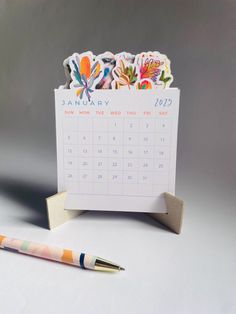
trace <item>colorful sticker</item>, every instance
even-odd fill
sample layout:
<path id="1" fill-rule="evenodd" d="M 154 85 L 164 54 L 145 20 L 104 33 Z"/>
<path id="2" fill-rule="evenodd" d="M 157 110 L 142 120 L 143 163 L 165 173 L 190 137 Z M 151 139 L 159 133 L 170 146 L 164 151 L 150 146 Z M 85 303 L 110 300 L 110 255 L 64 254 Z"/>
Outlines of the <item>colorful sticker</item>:
<path id="1" fill-rule="evenodd" d="M 152 80 L 148 79 L 144 79 L 137 81 L 135 85 L 136 89 L 152 89 L 154 88 L 154 84 L 153 84 Z"/>
<path id="2" fill-rule="evenodd" d="M 96 89 L 110 89 L 112 88 L 111 84 L 113 80 L 113 76 L 112 71 L 114 68 L 116 64 L 116 61 L 115 56 L 113 53 L 109 52 L 106 52 L 98 56 L 98 59 L 103 61 L 104 67 L 104 71 L 103 76 L 99 83 L 96 85 Z"/>
<path id="3" fill-rule="evenodd" d="M 158 56 L 154 57 L 148 56 L 144 54 L 140 55 L 137 55 L 135 61 L 135 63 L 137 66 L 139 74 L 139 80 L 148 79 L 152 80 L 153 83 L 156 84 L 158 80 L 161 73 L 161 67 L 163 64 L 163 62 Z"/>
<path id="4" fill-rule="evenodd" d="M 72 82 L 71 75 L 71 69 L 69 63 L 70 58 L 68 58 L 64 60 L 63 65 L 66 78 L 66 82 L 64 86 L 65 89 L 68 89 L 70 86 L 71 80 Z"/>
<path id="5" fill-rule="evenodd" d="M 96 89 L 140 89 L 162 89 L 170 87 L 170 86 L 173 81 L 173 76 L 171 72 L 170 61 L 167 56 L 157 51 L 153 51 L 143 52 L 136 55 L 126 52 L 121 52 L 117 54 L 108 51 L 96 56 L 91 51 L 79 54 L 77 52 L 63 62 L 66 79 L 66 84 L 59 87 L 65 89 L 72 88 L 76 89 L 76 95 L 81 98 L 86 97 L 90 100 L 92 92 Z"/>
<path id="6" fill-rule="evenodd" d="M 96 84 L 100 81 L 103 76 L 103 64 L 101 60 L 100 60 L 90 52 L 86 52 L 78 55 L 78 53 L 73 54 L 69 61 L 69 63 L 71 70 L 71 75 L 72 81 L 70 84 L 70 88 L 77 88 L 76 94 L 82 99 L 85 94 L 90 102 L 91 95 L 90 94 L 94 91 Z"/>
<path id="7" fill-rule="evenodd" d="M 128 63 L 134 63 L 135 57 L 136 56 L 132 54 L 127 52 L 119 52 L 121 53 L 117 53 L 115 56 L 116 60 L 123 59 Z"/>
<path id="8" fill-rule="evenodd" d="M 128 62 L 123 58 L 122 57 L 117 60 L 117 62 L 116 66 L 113 70 L 113 74 L 114 80 L 112 83 L 112 88 L 115 89 L 123 89 L 121 88 L 129 89 L 133 88 L 135 83 L 136 83 L 138 75 L 137 70 L 135 65 Z"/>
<path id="9" fill-rule="evenodd" d="M 171 75 L 170 68 L 170 62 L 168 58 L 164 55 L 159 53 L 158 51 L 153 51 L 155 52 L 144 52 L 140 54 L 136 55 L 135 62 L 134 62 L 136 65 L 138 69 L 139 75 L 139 80 L 148 79 L 152 80 L 155 86 L 155 88 L 164 88 L 169 87 L 171 83 L 173 80 L 173 76 Z"/>

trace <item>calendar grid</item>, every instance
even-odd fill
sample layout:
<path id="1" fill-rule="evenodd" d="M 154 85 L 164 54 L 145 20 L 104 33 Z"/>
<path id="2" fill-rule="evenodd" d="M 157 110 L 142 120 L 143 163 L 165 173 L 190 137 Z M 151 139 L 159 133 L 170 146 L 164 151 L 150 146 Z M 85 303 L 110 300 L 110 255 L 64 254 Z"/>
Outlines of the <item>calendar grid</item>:
<path id="1" fill-rule="evenodd" d="M 168 173 L 168 190 L 170 190 L 170 184 L 171 178 L 170 173 L 171 175 L 170 168 L 170 160 L 169 158 Z M 172 123 L 170 120 L 169 125 L 170 123 L 170 133 L 172 130 Z M 171 146 L 173 141 L 172 136 L 170 138 L 170 146 Z"/>
<path id="2" fill-rule="evenodd" d="M 122 183 L 122 193 L 124 196 L 125 191 L 124 190 L 124 176 L 123 172 L 122 173 L 121 177 Z M 122 119 L 122 141 L 124 145 L 124 122 Z M 122 160 L 124 160 L 124 148 L 122 151 Z M 123 171 L 124 171 L 124 165 L 122 165 L 122 171 Z"/>
<path id="3" fill-rule="evenodd" d="M 94 140 L 93 136 L 94 130 L 94 121 L 92 118 L 92 134 L 91 138 L 92 144 L 92 155 L 94 155 Z M 92 167 L 92 177 L 94 177 L 94 167 Z M 95 189 L 94 191 L 93 189 L 93 193 L 96 193 Z"/>
<path id="4" fill-rule="evenodd" d="M 154 181 L 152 177 L 152 195 L 156 194 L 155 193 L 154 188 Z M 155 160 L 155 145 L 153 145 L 153 160 Z M 155 177 L 155 174 L 154 175 Z"/>
<path id="5" fill-rule="evenodd" d="M 137 129 L 138 127 L 138 133 L 136 133 L 138 138 L 139 138 L 140 130 L 140 119 L 138 119 L 138 124 Z M 141 178 L 140 177 L 140 167 L 138 167 L 137 174 L 137 179 Z M 138 149 L 138 156 L 137 156 L 140 161 L 140 149 Z M 140 192 L 140 185 L 139 187 L 139 191 L 137 192 Z M 138 143 L 139 145 L 139 140 Z"/>
<path id="6" fill-rule="evenodd" d="M 160 123 L 161 119 L 149 118 L 135 118 L 136 130 L 133 130 L 133 123 L 130 123 L 131 131 L 126 134 L 125 124 L 126 120 L 123 118 L 117 118 L 122 128 L 114 131 L 109 126 L 114 119 L 110 118 L 100 118 L 100 121 L 105 121 L 105 127 L 106 131 L 99 132 L 99 138 L 103 138 L 105 142 L 102 146 L 94 141 L 97 131 L 95 128 L 95 120 L 91 118 L 91 127 L 85 131 L 80 128 L 80 122 L 82 118 L 77 118 L 76 128 L 72 128 L 68 134 L 63 130 L 63 134 L 67 134 L 64 138 L 63 144 L 64 148 L 63 158 L 65 173 L 65 180 L 71 182 L 79 182 L 77 194 L 85 194 L 112 195 L 112 187 L 114 192 L 119 184 L 109 182 L 109 178 L 110 164 L 116 167 L 120 158 L 123 161 L 120 167 L 111 178 L 113 179 L 120 176 L 121 180 L 120 187 L 120 194 L 117 192 L 113 195 L 125 195 L 125 186 L 134 187 L 137 189 L 130 195 L 140 196 L 145 196 L 143 192 L 144 189 L 148 190 L 148 196 L 155 194 L 160 184 L 154 182 L 159 171 L 152 170 L 155 162 L 166 162 L 168 173 L 168 183 L 170 177 L 169 164 L 169 156 L 160 157 L 154 155 L 157 147 L 168 150 L 169 145 L 161 143 L 156 143 L 155 135 L 158 134 L 158 127 Z M 116 140 L 121 134 L 121 142 L 113 146 L 113 153 L 121 150 L 121 154 L 118 159 L 117 156 L 110 156 L 109 148 L 113 145 L 112 140 Z M 82 172 L 85 170 L 90 173 L 90 178 L 86 183 L 80 182 L 77 177 L 76 172 L 79 178 L 82 174 L 82 178 L 89 176 Z M 146 128 L 149 128 L 150 124 L 155 125 L 151 131 L 142 130 L 143 121 L 146 121 Z M 97 192 L 98 187 L 103 185 L 97 181 L 98 180 L 103 180 L 106 178 L 106 182 L 103 186 L 103 192 Z M 125 150 L 131 153 L 133 148 L 137 150 L 135 157 L 125 155 Z M 106 150 L 106 155 L 103 155 L 99 162 L 99 158 L 95 157 L 95 152 L 102 152 Z M 151 156 L 145 158 L 141 154 L 142 149 L 144 149 L 144 153 L 148 153 L 149 150 L 153 150 Z M 96 167 L 105 164 L 103 171 L 99 173 Z M 161 136 L 160 141 L 164 141 L 166 132 L 159 132 Z M 71 159 L 65 166 L 65 158 L 71 155 Z M 80 136 L 87 144 L 83 146 L 80 142 Z M 135 170 L 131 168 L 135 161 L 138 161 Z M 87 185 L 87 190 L 84 192 L 79 188 Z M 133 138 L 137 138 L 135 143 L 127 143 Z M 153 163 L 153 167 L 149 168 L 149 162 Z M 125 178 L 133 181 L 126 183 Z M 151 135 L 152 143 L 148 143 Z M 170 122 L 166 119 L 169 124 L 169 128 L 171 128 Z M 78 150 L 83 147 L 82 153 Z M 91 178 L 95 178 L 95 174 L 97 175 L 97 180 Z M 99 163 L 95 166 L 95 160 Z M 159 167 L 163 167 L 163 164 L 159 164 Z M 173 140 L 170 135 L 169 141 Z M 141 169 L 145 167 L 145 172 Z M 70 173 L 65 172 L 70 169 Z M 147 180 L 148 184 L 144 181 Z"/>

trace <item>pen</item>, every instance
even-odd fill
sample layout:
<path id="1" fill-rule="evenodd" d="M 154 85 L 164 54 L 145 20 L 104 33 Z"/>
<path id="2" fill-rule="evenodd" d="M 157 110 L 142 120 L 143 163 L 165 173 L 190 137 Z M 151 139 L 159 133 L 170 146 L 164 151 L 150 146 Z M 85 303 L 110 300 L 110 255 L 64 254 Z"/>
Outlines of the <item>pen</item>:
<path id="1" fill-rule="evenodd" d="M 83 253 L 75 252 L 71 250 L 48 246 L 43 244 L 36 243 L 28 241 L 10 238 L 0 235 L 0 248 L 8 251 L 20 253 L 41 258 L 59 262 L 76 266 L 85 269 L 97 270 L 102 271 L 117 271 L 124 270 L 124 268 L 114 263 L 99 257 Z"/>

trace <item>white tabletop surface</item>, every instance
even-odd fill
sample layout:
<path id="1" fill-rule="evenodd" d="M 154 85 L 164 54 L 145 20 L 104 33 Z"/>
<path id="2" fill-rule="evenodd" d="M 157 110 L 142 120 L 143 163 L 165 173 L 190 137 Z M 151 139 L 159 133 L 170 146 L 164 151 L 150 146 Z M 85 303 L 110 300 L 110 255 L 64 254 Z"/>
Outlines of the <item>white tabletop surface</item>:
<path id="1" fill-rule="evenodd" d="M 12 237 L 40 242 L 94 254 L 121 264 L 127 270 L 115 274 L 99 273 L 5 251 L 0 250 L 0 312 L 4 314 L 47 313 L 85 313 L 103 314 L 110 313 L 139 314 L 147 313 L 151 314 L 174 313 L 188 314 L 211 313 L 236 313 L 236 275 L 235 224 L 236 220 L 234 194 L 230 189 L 223 193 L 220 184 L 216 186 L 209 183 L 207 192 L 196 180 L 194 189 L 187 183 L 176 191 L 185 197 L 186 205 L 182 235 L 177 235 L 160 226 L 145 214 L 89 212 L 51 231 L 44 228 L 46 220 L 43 198 L 50 192 L 41 185 L 35 187 L 33 183 L 18 182 L 8 178 L 2 184 L 0 204 L 0 233 Z"/>

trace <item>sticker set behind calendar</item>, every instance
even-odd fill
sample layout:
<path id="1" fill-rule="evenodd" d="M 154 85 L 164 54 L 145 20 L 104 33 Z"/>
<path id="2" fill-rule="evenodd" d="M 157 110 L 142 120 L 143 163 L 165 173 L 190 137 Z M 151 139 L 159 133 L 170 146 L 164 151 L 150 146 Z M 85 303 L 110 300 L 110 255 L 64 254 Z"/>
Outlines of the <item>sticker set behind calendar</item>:
<path id="1" fill-rule="evenodd" d="M 96 56 L 91 52 L 75 53 L 63 62 L 66 76 L 66 84 L 55 90 L 57 146 L 58 191 L 67 191 L 68 195 L 64 209 L 106 210 L 146 212 L 166 212 L 163 192 L 175 193 L 175 182 L 179 97 L 180 93 L 178 88 L 170 88 L 173 78 L 171 72 L 169 59 L 158 52 L 147 52 L 134 55 L 124 52 L 115 55 L 109 52 Z"/>

